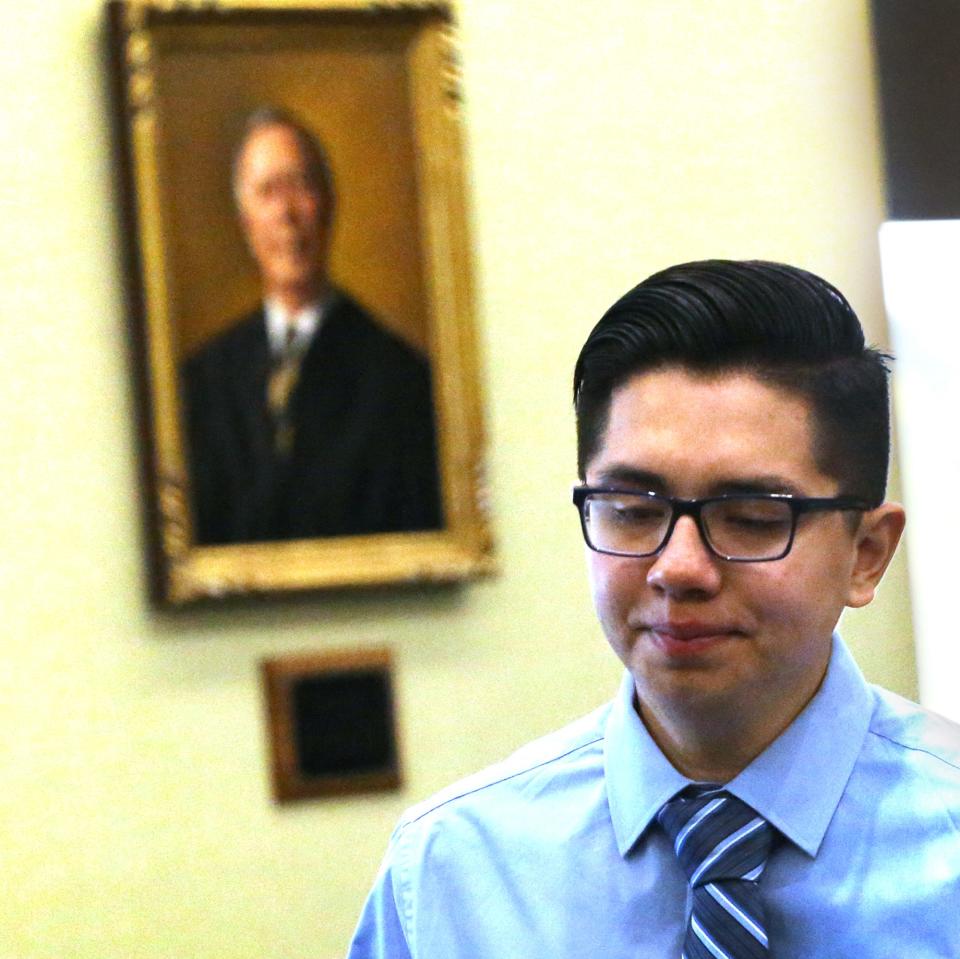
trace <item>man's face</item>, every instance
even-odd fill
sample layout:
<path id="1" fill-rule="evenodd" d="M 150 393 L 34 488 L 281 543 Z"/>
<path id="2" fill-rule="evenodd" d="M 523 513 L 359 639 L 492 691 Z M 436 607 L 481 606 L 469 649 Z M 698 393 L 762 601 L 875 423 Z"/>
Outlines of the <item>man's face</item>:
<path id="1" fill-rule="evenodd" d="M 730 563 L 709 554 L 691 517 L 680 518 L 667 545 L 658 556 L 643 559 L 615 557 L 588 551 L 592 586 L 599 618 L 611 646 L 632 673 L 644 717 L 675 714 L 730 715 L 731 710 L 755 711 L 758 716 L 798 712 L 820 684 L 829 656 L 832 631 L 844 605 L 861 605 L 870 599 L 855 583 L 856 535 L 841 512 L 801 515 L 791 553 L 778 562 Z M 605 437 L 586 471 L 586 483 L 696 498 L 732 492 L 776 492 L 813 497 L 837 496 L 838 482 L 820 472 L 813 459 L 811 415 L 806 401 L 768 386 L 748 374 L 728 374 L 707 378 L 676 367 L 636 375 L 613 393 Z"/>
<path id="2" fill-rule="evenodd" d="M 266 295 L 316 296 L 322 288 L 328 238 L 327 219 L 323 195 L 311 176 L 308 161 L 293 130 L 283 124 L 261 127 L 251 134 L 243 148 L 237 171 L 237 195 L 241 221 L 249 247 L 260 269 Z"/>

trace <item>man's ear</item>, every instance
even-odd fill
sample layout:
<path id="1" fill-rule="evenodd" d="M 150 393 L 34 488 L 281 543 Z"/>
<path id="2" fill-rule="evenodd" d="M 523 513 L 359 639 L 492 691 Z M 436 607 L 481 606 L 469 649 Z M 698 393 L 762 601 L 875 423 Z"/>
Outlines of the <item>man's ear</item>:
<path id="1" fill-rule="evenodd" d="M 846 602 L 847 606 L 855 608 L 865 606 L 873 600 L 876 588 L 892 558 L 903 532 L 906 517 L 903 507 L 895 503 L 885 503 L 877 508 L 863 514 L 858 527 L 854 534 L 854 560 Z"/>

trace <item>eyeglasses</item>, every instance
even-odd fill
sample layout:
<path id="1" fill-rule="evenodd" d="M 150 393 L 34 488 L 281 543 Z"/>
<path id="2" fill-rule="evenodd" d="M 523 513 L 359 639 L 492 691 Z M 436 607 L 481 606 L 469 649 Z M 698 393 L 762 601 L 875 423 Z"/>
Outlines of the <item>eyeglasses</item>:
<path id="1" fill-rule="evenodd" d="M 654 556 L 666 547 L 680 516 L 690 516 L 696 523 L 702 540 L 710 552 L 721 559 L 736 562 L 761 562 L 781 559 L 789 553 L 794 541 L 798 519 L 801 514 L 818 511 L 866 511 L 873 508 L 869 503 L 852 497 L 806 498 L 783 494 L 733 494 L 697 499 L 681 499 L 652 493 L 582 486 L 573 489 L 573 502 L 578 507 L 584 538 L 590 548 L 601 553 L 638 558 Z"/>

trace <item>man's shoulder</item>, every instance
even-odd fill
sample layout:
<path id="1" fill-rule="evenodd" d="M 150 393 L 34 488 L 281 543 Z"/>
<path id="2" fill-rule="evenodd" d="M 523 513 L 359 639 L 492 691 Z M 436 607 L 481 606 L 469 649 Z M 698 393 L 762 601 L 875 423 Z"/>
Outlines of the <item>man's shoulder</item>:
<path id="1" fill-rule="evenodd" d="M 254 309 L 236 318 L 207 340 L 185 363 L 186 372 L 196 371 L 234 356 L 248 359 L 259 344 L 266 351 L 267 343 L 263 306 Z"/>
<path id="2" fill-rule="evenodd" d="M 611 705 L 607 704 L 566 726 L 525 745 L 503 760 L 455 783 L 407 810 L 397 827 L 400 831 L 413 826 L 427 827 L 447 817 L 456 817 L 469 811 L 470 815 L 482 814 L 485 808 L 493 810 L 500 804 L 549 789 L 551 793 L 562 793 L 566 782 L 583 784 L 584 780 L 602 776 L 604 731 Z"/>
<path id="3" fill-rule="evenodd" d="M 324 322 L 327 327 L 326 339 L 329 347 L 331 340 L 348 345 L 354 350 L 364 355 L 365 363 L 377 357 L 387 364 L 399 363 L 419 367 L 425 371 L 428 367 L 426 357 L 389 328 L 382 319 L 344 290 L 336 289 L 329 313 Z"/>
<path id="4" fill-rule="evenodd" d="M 954 785 L 960 799 L 960 725 L 897 694 L 875 686 L 873 688 L 877 703 L 870 723 L 869 734 L 879 743 L 904 762 L 908 762 L 924 774 Z"/>

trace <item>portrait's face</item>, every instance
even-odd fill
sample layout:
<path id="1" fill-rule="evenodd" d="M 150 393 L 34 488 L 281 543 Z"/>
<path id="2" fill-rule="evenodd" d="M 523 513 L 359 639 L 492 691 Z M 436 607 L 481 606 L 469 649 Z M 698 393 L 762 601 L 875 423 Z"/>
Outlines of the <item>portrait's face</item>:
<path id="1" fill-rule="evenodd" d="M 328 218 L 323 208 L 324 198 L 320 188 L 312 179 L 309 164 L 295 132 L 287 126 L 276 124 L 260 128 L 251 134 L 244 146 L 238 163 L 236 187 L 241 222 L 250 249 L 260 270 L 265 293 L 295 300 L 313 298 L 322 291 L 328 240 Z"/>
<path id="2" fill-rule="evenodd" d="M 864 605 L 873 593 L 857 574 L 858 532 L 840 512 L 814 512 L 800 517 L 792 550 L 783 560 L 744 564 L 722 560 L 707 552 L 692 517 L 679 518 L 669 543 L 658 556 L 639 559 L 604 555 L 588 550 L 592 587 L 599 618 L 611 646 L 632 674 L 644 718 L 682 710 L 721 715 L 735 709 L 778 712 L 785 705 L 797 713 L 817 689 L 829 659 L 832 632 L 844 605 Z M 837 480 L 822 474 L 814 462 L 812 421 L 807 402 L 741 373 L 706 378 L 674 367 L 637 375 L 614 392 L 603 442 L 586 470 L 586 483 L 694 498 L 733 492 L 778 492 L 810 497 L 832 497 L 839 493 Z"/>

